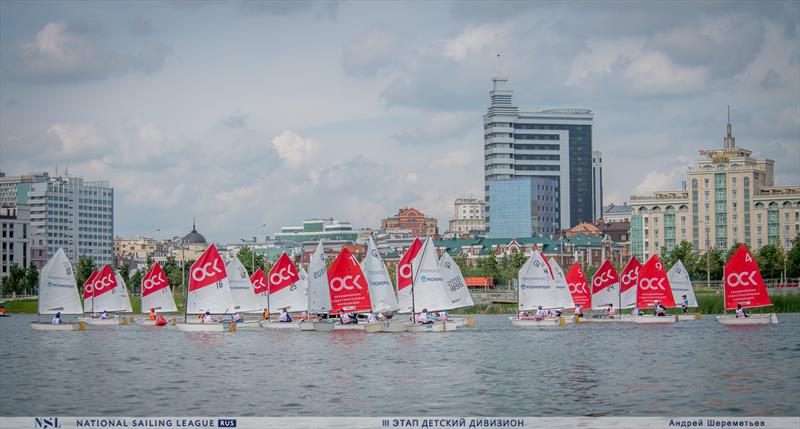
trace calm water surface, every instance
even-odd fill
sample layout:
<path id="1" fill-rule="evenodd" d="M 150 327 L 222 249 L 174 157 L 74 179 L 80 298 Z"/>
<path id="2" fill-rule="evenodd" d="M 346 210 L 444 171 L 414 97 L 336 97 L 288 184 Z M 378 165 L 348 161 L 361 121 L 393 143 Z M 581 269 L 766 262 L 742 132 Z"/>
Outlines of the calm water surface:
<path id="1" fill-rule="evenodd" d="M 0 415 L 230 415 L 253 416 L 332 415 L 528 415 L 539 416 L 588 415 L 756 415 L 779 416 L 800 415 L 800 314 L 781 314 L 779 325 L 756 327 L 723 327 L 712 318 L 666 326 L 586 324 L 553 330 L 528 330 L 512 328 L 506 316 L 476 316 L 475 328 L 449 333 L 366 334 L 341 330 L 329 333 L 269 330 L 240 331 L 236 333 L 186 333 L 170 328 L 127 326 L 68 333 L 34 332 L 27 323 L 36 318 L 18 315 L 0 320 Z"/>

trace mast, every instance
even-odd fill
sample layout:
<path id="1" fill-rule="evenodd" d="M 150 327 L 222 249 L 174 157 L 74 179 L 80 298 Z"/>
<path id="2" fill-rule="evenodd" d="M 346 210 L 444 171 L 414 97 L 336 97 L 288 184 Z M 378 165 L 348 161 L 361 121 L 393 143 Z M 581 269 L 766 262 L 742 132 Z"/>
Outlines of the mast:
<path id="1" fill-rule="evenodd" d="M 184 284 L 184 299 L 185 297 L 184 306 L 184 323 L 188 323 L 188 285 Z M 185 261 L 182 261 L 183 264 L 185 264 Z"/>

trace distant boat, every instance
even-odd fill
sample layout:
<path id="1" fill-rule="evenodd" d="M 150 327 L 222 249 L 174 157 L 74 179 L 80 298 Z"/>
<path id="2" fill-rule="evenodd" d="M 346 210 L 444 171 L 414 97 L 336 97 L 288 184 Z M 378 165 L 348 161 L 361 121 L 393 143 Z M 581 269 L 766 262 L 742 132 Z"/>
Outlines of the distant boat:
<path id="1" fill-rule="evenodd" d="M 62 315 L 74 315 L 79 316 L 83 314 L 83 309 L 72 266 L 63 250 L 59 248 L 42 269 L 39 279 L 38 306 L 37 315 L 54 315 L 58 313 Z M 43 331 L 72 331 L 83 330 L 85 325 L 81 322 L 56 324 L 36 321 L 31 323 L 32 329 Z"/>
<path id="2" fill-rule="evenodd" d="M 303 269 L 298 270 L 284 251 L 270 271 L 267 276 L 269 290 L 268 297 L 269 311 L 270 315 L 280 313 L 284 308 L 289 312 L 302 312 L 308 310 L 308 277 Z M 285 324 L 275 320 L 262 320 L 261 326 L 267 328 L 286 328 L 299 329 L 299 319 Z"/>
<path id="3" fill-rule="evenodd" d="M 688 308 L 698 308 L 698 303 L 693 288 L 691 280 L 688 271 L 679 259 L 676 264 L 667 272 L 667 277 L 671 286 L 675 303 L 679 307 L 679 303 L 681 304 L 685 301 L 683 297 L 685 294 Z M 678 314 L 678 321 L 700 320 L 701 316 L 699 312 L 697 313 Z"/>
<path id="4" fill-rule="evenodd" d="M 430 237 L 427 237 L 421 251 L 413 260 L 411 265 L 412 275 L 411 293 L 412 299 L 412 321 L 407 326 L 407 332 L 440 332 L 456 330 L 456 324 L 445 321 L 435 321 L 431 324 L 422 324 L 416 323 L 416 314 L 421 311 L 434 312 L 452 309 L 452 301 L 445 291 L 444 278 L 439 266 L 439 261 L 433 241 Z"/>
<path id="5" fill-rule="evenodd" d="M 583 311 L 589 311 L 591 308 L 591 304 L 592 296 L 583 270 L 576 261 L 570 268 L 565 277 L 567 281 L 569 290 L 575 306 L 580 305 Z"/>
<path id="6" fill-rule="evenodd" d="M 543 310 L 563 310 L 564 305 L 568 305 L 563 298 L 561 291 L 557 289 L 555 279 L 551 272 L 550 266 L 539 251 L 534 249 L 531 255 L 518 272 L 518 285 L 517 289 L 518 299 L 517 315 L 510 318 L 512 325 L 520 327 L 555 327 L 562 326 L 568 321 L 562 317 L 546 317 L 538 320 L 534 317 L 528 317 L 523 314 L 530 311 L 538 311 L 540 305 Z"/>
<path id="7" fill-rule="evenodd" d="M 372 312 L 372 306 L 368 284 L 359 264 L 349 250 L 345 246 L 340 252 L 327 271 L 331 303 L 330 314 L 337 315 L 342 311 L 346 313 Z M 354 324 L 334 324 L 334 329 L 365 330 L 364 325 Z"/>
<path id="8" fill-rule="evenodd" d="M 724 267 L 723 283 L 724 291 L 724 310 L 736 310 L 739 304 L 743 308 L 754 308 L 771 306 L 772 304 L 758 266 L 756 262 L 746 247 L 741 245 Z M 746 317 L 739 317 L 727 315 L 718 316 L 717 320 L 722 324 L 731 325 L 778 324 L 777 314 L 771 313 L 764 314 L 751 314 Z"/>
<path id="9" fill-rule="evenodd" d="M 411 286 L 413 281 L 412 264 L 413 260 L 417 257 L 422 247 L 422 242 L 416 237 L 401 258 L 396 267 L 396 277 L 399 313 L 412 313 L 412 304 Z"/>
<path id="10" fill-rule="evenodd" d="M 308 312 L 309 316 L 326 314 L 330 312 L 331 308 L 331 301 L 327 265 L 327 258 L 324 252 L 324 248 L 321 241 L 320 241 L 311 258 L 309 263 L 308 274 Z M 321 321 L 308 320 L 299 322 L 300 330 L 314 331 L 330 331 L 334 329 L 332 323 Z"/>
<path id="11" fill-rule="evenodd" d="M 652 255 L 644 265 L 639 269 L 639 273 L 637 281 L 637 308 L 642 309 L 650 308 L 655 309 L 657 302 L 667 308 L 675 308 L 675 303 L 674 296 L 664 268 L 662 263 L 657 255 Z M 670 323 L 678 321 L 676 315 L 657 316 L 651 315 L 639 315 L 635 316 L 626 316 L 622 319 L 627 322 L 642 323 Z"/>
<path id="12" fill-rule="evenodd" d="M 373 313 L 396 313 L 399 309 L 399 304 L 387 269 L 379 251 L 371 235 L 368 241 L 367 252 L 365 257 L 361 264 L 361 267 L 367 282 L 371 305 Z M 405 321 L 396 319 L 387 321 L 364 325 L 367 332 L 404 332 L 406 327 Z"/>
<path id="13" fill-rule="evenodd" d="M 177 312 L 177 308 L 165 272 L 157 261 L 143 277 L 141 283 L 141 313 L 146 314 L 152 309 L 157 312 L 162 313 Z M 136 323 L 154 325 L 156 321 L 143 318 Z"/>
<path id="14" fill-rule="evenodd" d="M 474 305 L 472 297 L 459 266 L 446 251 L 441 258 L 439 263 L 439 267 L 443 277 L 443 287 L 451 302 L 452 309 L 470 307 Z M 457 318 L 453 317 L 448 317 L 446 321 L 454 323 L 458 326 L 471 326 L 472 322 L 471 316 L 466 318 L 462 317 Z"/>
<path id="15" fill-rule="evenodd" d="M 189 271 L 189 282 L 186 299 L 186 306 L 183 323 L 177 323 L 176 326 L 179 330 L 189 332 L 222 332 L 236 329 L 231 327 L 231 323 L 219 322 L 206 324 L 200 323 L 195 319 L 189 322 L 189 315 L 202 315 L 208 312 L 213 315 L 220 315 L 225 316 L 232 313 L 234 309 L 234 304 L 225 265 L 216 247 L 212 244 L 192 265 Z"/>
<path id="16" fill-rule="evenodd" d="M 638 275 L 641 265 L 635 257 L 631 257 L 629 261 L 625 266 L 620 274 L 620 309 L 628 309 L 635 308 L 637 304 L 636 294 L 638 281 Z"/>
<path id="17" fill-rule="evenodd" d="M 261 313 L 262 308 L 259 304 L 258 295 L 255 293 L 254 286 L 246 269 L 235 255 L 226 263 L 226 270 L 231 290 L 234 306 L 234 313 Z M 258 320 L 243 320 L 237 324 L 237 328 L 261 327 Z"/>
<path id="18" fill-rule="evenodd" d="M 269 306 L 268 293 L 268 282 L 265 274 L 261 268 L 258 268 L 250 277 L 250 281 L 253 286 L 253 292 L 256 296 L 256 301 L 260 309 L 268 310 Z"/>
<path id="19" fill-rule="evenodd" d="M 90 317 L 82 319 L 89 325 L 119 325 L 121 320 L 110 315 L 109 313 L 127 311 L 130 304 L 126 294 L 124 298 L 120 295 L 121 291 L 116 276 L 108 264 L 105 264 L 87 284 L 84 291 L 84 311 L 90 313 Z M 107 315 L 107 318 L 95 317 L 98 313 Z M 87 300 L 89 305 L 87 309 Z"/>
<path id="20" fill-rule="evenodd" d="M 548 264 L 555 284 L 555 293 L 557 297 L 559 308 L 565 309 L 574 309 L 575 305 L 572 297 L 566 277 L 561 267 L 553 257 L 548 260 Z"/>

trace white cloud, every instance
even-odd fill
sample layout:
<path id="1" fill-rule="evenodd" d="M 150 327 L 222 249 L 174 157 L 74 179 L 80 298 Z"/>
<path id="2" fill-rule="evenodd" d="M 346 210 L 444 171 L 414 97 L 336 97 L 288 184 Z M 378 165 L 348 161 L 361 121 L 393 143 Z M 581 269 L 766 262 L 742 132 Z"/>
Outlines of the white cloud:
<path id="1" fill-rule="evenodd" d="M 437 167 L 448 168 L 452 168 L 463 167 L 469 164 L 472 160 L 472 152 L 465 150 L 457 150 L 446 153 L 446 155 L 434 161 L 433 165 Z"/>
<path id="2" fill-rule="evenodd" d="M 108 137 L 93 124 L 73 124 L 58 123 L 51 125 L 48 131 L 50 135 L 55 137 L 60 144 L 63 156 L 67 159 L 78 159 L 83 157 L 92 158 L 104 155 L 113 149 L 113 143 Z"/>
<path id="3" fill-rule="evenodd" d="M 448 57 L 457 60 L 462 60 L 470 55 L 481 51 L 489 47 L 498 47 L 504 43 L 506 38 L 513 32 L 513 25 L 507 24 L 487 24 L 468 28 L 455 37 L 444 41 L 442 45 L 442 53 Z"/>
<path id="4" fill-rule="evenodd" d="M 342 61 L 345 69 L 350 72 L 360 76 L 371 76 L 395 63 L 398 59 L 398 52 L 397 39 L 395 35 L 387 31 L 380 29 L 374 29 L 366 33 L 358 35 L 349 43 L 343 49 Z"/>
<path id="5" fill-rule="evenodd" d="M 453 138 L 461 137 L 479 125 L 479 113 L 476 111 L 460 111 L 456 112 L 435 112 L 425 115 L 421 122 L 421 126 L 399 132 L 392 136 L 396 140 L 400 143 L 413 144 L 437 144 Z"/>
<path id="6" fill-rule="evenodd" d="M 674 64 L 665 54 L 658 52 L 647 52 L 632 60 L 629 66 L 623 75 L 630 84 L 633 93 L 639 95 L 659 95 L 692 94 L 705 89 L 709 76 L 708 68 L 702 67 L 684 67 Z"/>
<path id="7" fill-rule="evenodd" d="M 286 161 L 289 166 L 296 167 L 307 164 L 311 162 L 319 147 L 319 143 L 311 139 L 306 139 L 291 131 L 286 130 L 272 140 L 272 144 L 282 159 Z"/>
<path id="8" fill-rule="evenodd" d="M 634 195 L 645 195 L 657 191 L 666 191 L 679 189 L 680 181 L 685 177 L 688 165 L 682 165 L 673 168 L 670 172 L 666 173 L 659 171 L 651 171 L 646 174 L 644 178 L 633 190 Z"/>

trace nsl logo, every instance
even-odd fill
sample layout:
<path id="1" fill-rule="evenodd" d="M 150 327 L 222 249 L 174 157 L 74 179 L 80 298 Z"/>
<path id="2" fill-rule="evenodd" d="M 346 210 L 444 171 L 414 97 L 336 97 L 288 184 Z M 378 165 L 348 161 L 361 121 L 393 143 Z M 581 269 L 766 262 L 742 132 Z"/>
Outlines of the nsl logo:
<path id="1" fill-rule="evenodd" d="M 279 284 L 283 281 L 289 280 L 295 275 L 292 271 L 291 266 L 287 266 L 274 273 L 270 275 L 270 281 L 274 284 Z"/>
<path id="2" fill-rule="evenodd" d="M 610 276 L 610 271 L 607 271 L 596 277 L 593 279 L 593 283 L 595 287 L 599 286 L 604 283 L 610 280 L 612 280 Z"/>
<path id="3" fill-rule="evenodd" d="M 356 275 L 355 279 L 353 276 L 348 275 L 344 277 L 336 277 L 332 279 L 330 287 L 332 291 L 338 292 L 344 289 L 345 290 L 362 289 L 362 287 L 357 283 L 362 275 Z"/>
<path id="4" fill-rule="evenodd" d="M 750 286 L 754 285 L 758 282 L 754 277 L 756 273 L 754 270 L 750 272 L 732 273 L 727 276 L 727 282 L 731 287 L 744 286 Z"/>
<path id="5" fill-rule="evenodd" d="M 574 294 L 575 293 L 587 293 L 586 284 L 584 283 L 569 283 L 568 285 L 570 293 Z"/>
<path id="6" fill-rule="evenodd" d="M 216 259 L 212 262 L 208 262 L 199 267 L 192 271 L 192 278 L 196 281 L 202 281 L 209 277 L 215 276 L 215 275 L 223 272 L 223 270 L 219 268 L 219 259 Z"/>
<path id="7" fill-rule="evenodd" d="M 635 269 L 629 272 L 624 273 L 621 278 L 621 282 L 626 285 L 635 281 L 638 277 L 638 268 Z"/>
<path id="8" fill-rule="evenodd" d="M 667 279 L 663 278 L 643 278 L 639 280 L 642 290 L 665 290 L 664 281 Z"/>
<path id="9" fill-rule="evenodd" d="M 165 281 L 163 274 L 159 273 L 158 276 L 152 276 L 149 278 L 145 279 L 143 283 L 144 289 L 149 290 L 162 285 Z"/>
<path id="10" fill-rule="evenodd" d="M 61 425 L 59 421 L 58 417 L 35 417 L 35 427 L 43 429 L 54 428 L 61 428 Z"/>

